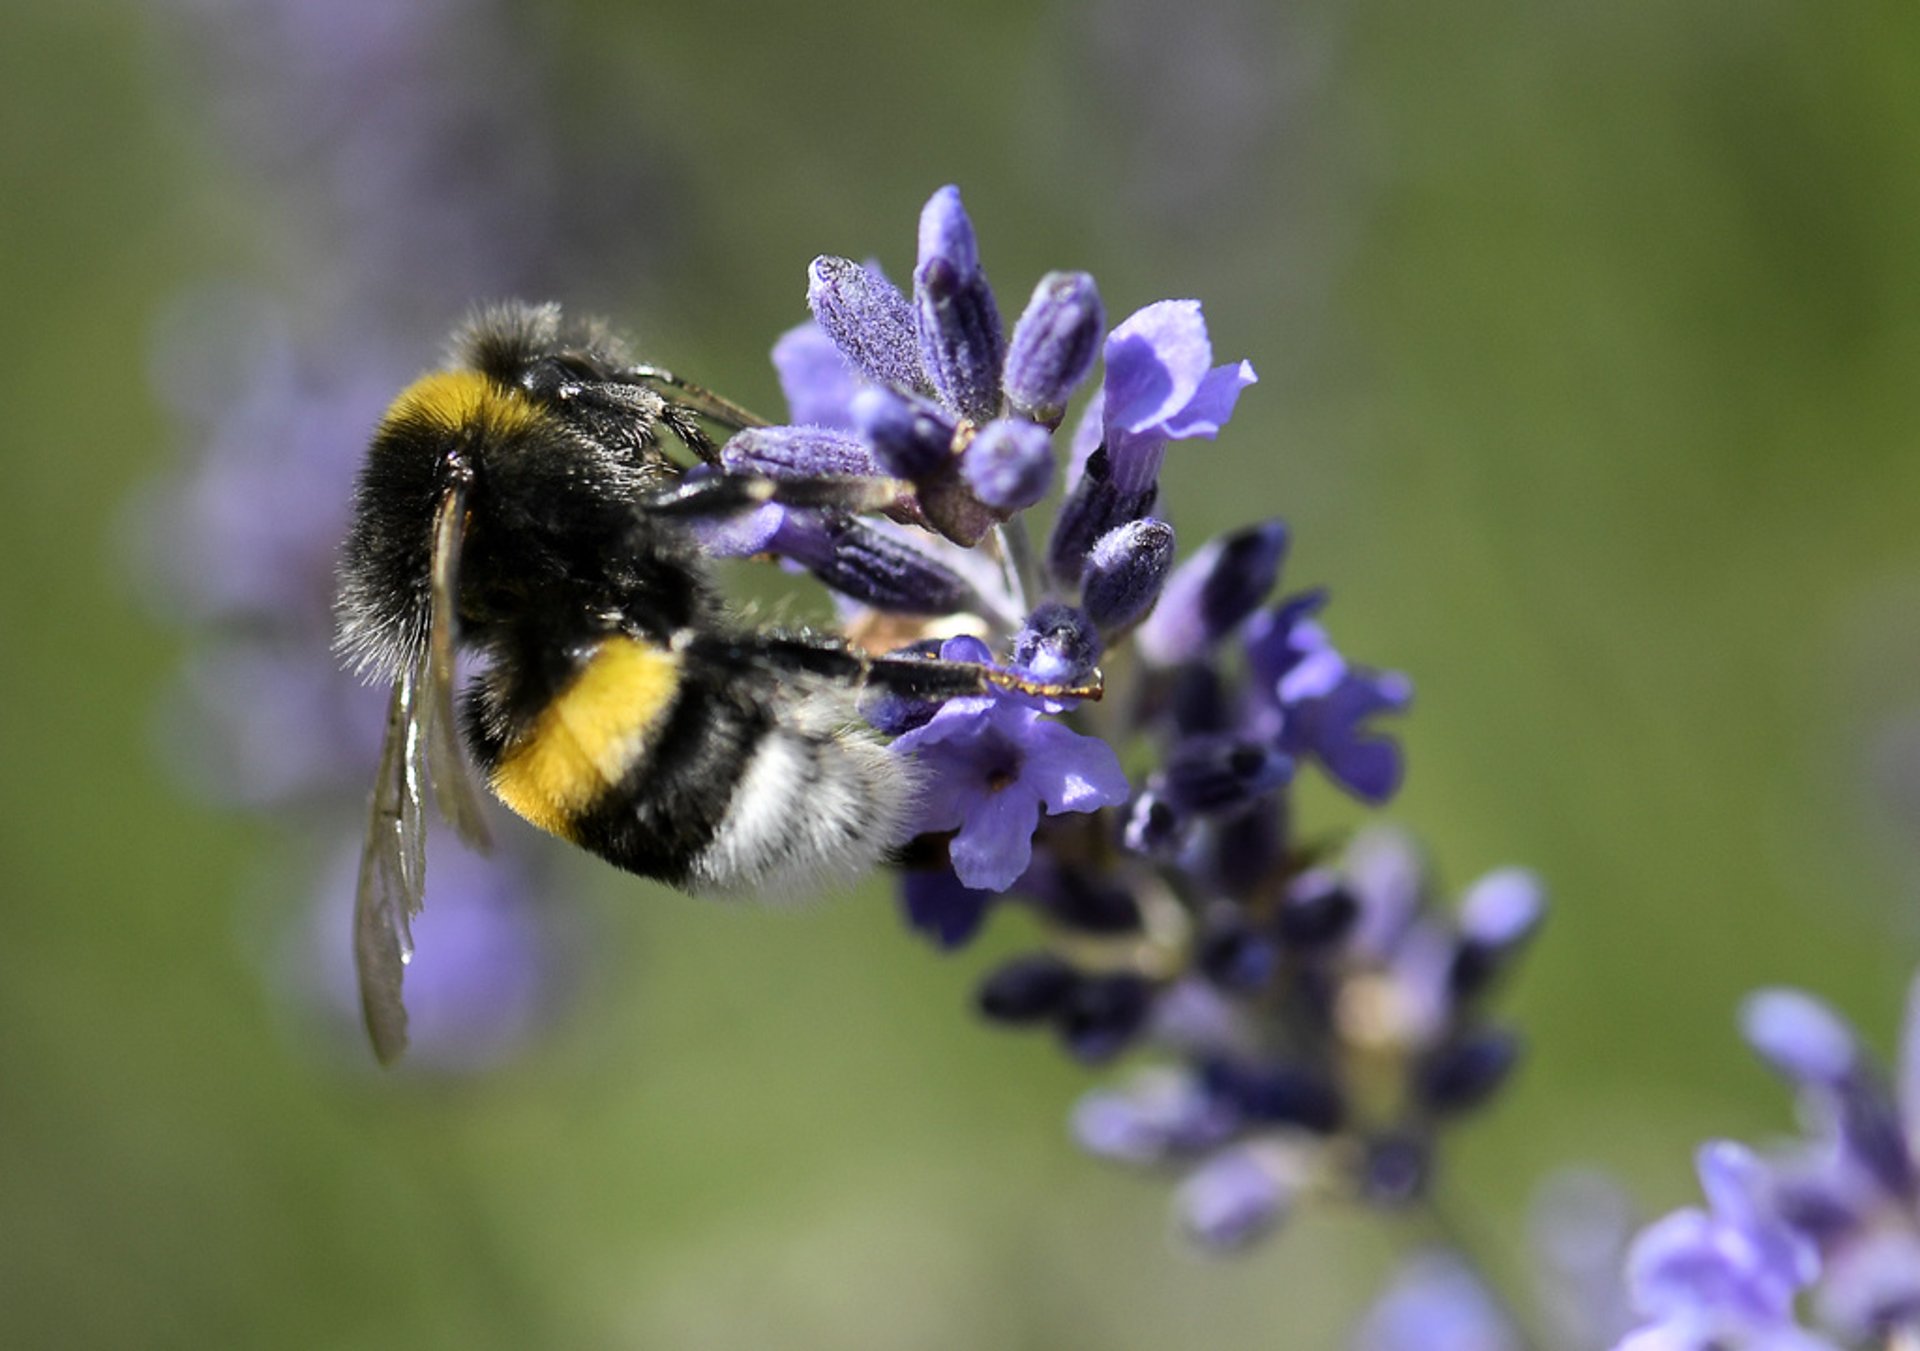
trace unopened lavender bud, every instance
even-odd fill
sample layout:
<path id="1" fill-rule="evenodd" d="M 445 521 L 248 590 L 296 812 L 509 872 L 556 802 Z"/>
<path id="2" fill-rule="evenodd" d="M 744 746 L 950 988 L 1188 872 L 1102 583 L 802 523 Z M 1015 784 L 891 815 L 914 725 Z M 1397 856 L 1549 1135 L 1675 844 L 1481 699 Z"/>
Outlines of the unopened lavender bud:
<path id="1" fill-rule="evenodd" d="M 823 476 L 874 476 L 877 472 L 874 456 L 860 438 L 849 433 L 816 426 L 782 426 L 748 428 L 735 434 L 722 449 L 721 462 L 728 471 L 760 474 L 773 478 L 799 478 Z"/>
<path id="2" fill-rule="evenodd" d="M 1107 1061 L 1126 1048 L 1143 1028 L 1152 1007 L 1153 986 L 1145 977 L 1129 971 L 1079 976 L 1065 999 L 1058 1015 L 1058 1030 L 1070 1054 L 1084 1063 L 1092 1064 Z"/>
<path id="3" fill-rule="evenodd" d="M 1540 925 L 1545 913 L 1544 893 L 1538 878 L 1524 869 L 1506 868 L 1487 875 L 1474 884 L 1462 902 L 1457 921 L 1459 940 L 1448 979 L 1456 997 L 1469 997 L 1483 990 L 1503 971 Z"/>
<path id="4" fill-rule="evenodd" d="M 1055 272 L 1042 277 L 1024 313 L 1014 327 L 1006 359 L 1004 389 L 1012 408 L 1049 428 L 1058 426 L 1072 392 L 1088 374 L 1100 350 L 1105 324 L 1104 310 L 1094 281 L 1088 274 Z"/>
<path id="5" fill-rule="evenodd" d="M 1324 1073 L 1306 1066 L 1282 1063 L 1249 1064 L 1217 1058 L 1203 1067 L 1203 1082 L 1219 1097 L 1231 1104 L 1242 1117 L 1255 1121 L 1296 1125 L 1323 1135 L 1337 1131 L 1347 1113 L 1339 1090 Z"/>
<path id="6" fill-rule="evenodd" d="M 914 614 L 948 614 L 977 608 L 980 599 L 967 581 L 943 564 L 857 518 L 842 517 L 829 520 L 816 535 L 810 535 L 805 544 L 783 550 L 833 590 L 853 600 L 886 611 Z"/>
<path id="7" fill-rule="evenodd" d="M 1202 974 L 1216 985 L 1232 990 L 1250 991 L 1259 989 L 1269 980 L 1275 967 L 1277 954 L 1271 941 L 1250 927 L 1238 913 L 1211 921 L 1204 929 L 1196 946 L 1196 962 Z"/>
<path id="8" fill-rule="evenodd" d="M 1057 602 L 1046 602 L 1037 608 L 1011 642 L 1012 664 L 1041 682 L 1064 685 L 1078 684 L 1094 674 L 1101 652 L 1101 643 L 1087 616 L 1079 609 Z"/>
<path id="9" fill-rule="evenodd" d="M 1748 1043 L 1780 1074 L 1801 1085 L 1835 1087 L 1853 1075 L 1859 1056 L 1859 1044 L 1854 1030 L 1824 1002 L 1797 990 L 1778 988 L 1759 991 L 1745 999 L 1739 1014 L 1741 1030 Z"/>
<path id="10" fill-rule="evenodd" d="M 1253 614 L 1276 583 L 1288 543 L 1285 523 L 1275 520 L 1210 541 L 1172 574 L 1154 614 L 1142 625 L 1135 639 L 1144 658 L 1158 665 L 1174 665 L 1203 655 Z"/>
<path id="11" fill-rule="evenodd" d="M 1324 869 L 1314 869 L 1302 874 L 1290 884 L 1276 916 L 1276 925 L 1281 941 L 1296 949 L 1323 949 L 1337 943 L 1349 933 L 1359 915 L 1359 904 L 1334 872 Z"/>
<path id="12" fill-rule="evenodd" d="M 1285 1218 L 1293 1198 L 1294 1185 L 1258 1145 L 1241 1145 L 1218 1152 L 1184 1181 L 1176 1192 L 1175 1209 L 1183 1233 L 1199 1247 L 1221 1253 L 1244 1248 L 1269 1233 Z"/>
<path id="13" fill-rule="evenodd" d="M 1176 747 L 1160 776 L 1160 790 L 1177 812 L 1200 815 L 1233 813 L 1242 810 L 1292 778 L 1293 763 L 1289 756 L 1259 742 L 1221 738 L 1192 739 Z"/>
<path id="14" fill-rule="evenodd" d="M 1048 566 L 1056 581 L 1066 588 L 1079 584 L 1095 543 L 1115 528 L 1147 517 L 1157 500 L 1157 485 L 1149 483 L 1141 492 L 1126 492 L 1113 485 L 1109 460 L 1103 447 L 1089 455 L 1082 474 L 1062 504 L 1048 547 Z"/>
<path id="15" fill-rule="evenodd" d="M 1175 534 L 1170 524 L 1149 518 L 1122 525 L 1100 537 L 1089 551 L 1081 581 L 1082 606 L 1102 633 L 1110 635 L 1124 630 L 1151 611 L 1171 570 L 1175 551 Z"/>
<path id="16" fill-rule="evenodd" d="M 975 1001 L 980 1012 L 993 1021 L 1016 1024 L 1030 1023 L 1050 1019 L 1060 1010 L 1081 978 L 1074 968 L 1058 957 L 1043 953 L 1013 959 L 987 976 L 978 989 Z"/>
<path id="17" fill-rule="evenodd" d="M 816 258 L 809 268 L 808 303 L 815 319 L 849 362 L 871 381 L 905 390 L 923 390 L 927 385 L 919 363 L 913 307 L 897 288 L 874 270 L 848 259 L 826 256 Z"/>
<path id="18" fill-rule="evenodd" d="M 870 443 L 872 458 L 884 473 L 919 484 L 951 468 L 955 425 L 943 410 L 925 401 L 902 396 L 887 388 L 867 387 L 854 396 L 851 409 L 855 422 Z"/>
<path id="19" fill-rule="evenodd" d="M 1421 1066 L 1417 1075 L 1418 1093 L 1428 1108 L 1436 1112 L 1460 1112 L 1484 1104 L 1505 1082 L 1519 1059 L 1520 1045 L 1516 1035 L 1503 1029 L 1487 1029 L 1437 1049 Z"/>
<path id="20" fill-rule="evenodd" d="M 920 225 L 919 263 L 915 271 L 914 311 L 921 361 L 936 391 L 950 407 L 979 423 L 997 414 L 1001 399 L 1000 380 L 1005 344 L 994 299 L 980 266 L 974 233 L 956 188 L 948 186 L 935 193 L 923 210 Z"/>
<path id="21" fill-rule="evenodd" d="M 1162 859 L 1169 858 L 1178 850 L 1182 838 L 1181 817 L 1163 795 L 1149 789 L 1141 793 L 1131 805 L 1122 829 L 1122 844 L 1131 852 L 1145 857 Z"/>
<path id="22" fill-rule="evenodd" d="M 1051 436 L 1045 427 L 1019 419 L 994 419 L 981 428 L 960 459 L 962 472 L 978 500 L 999 511 L 1010 513 L 1028 508 L 1042 499 L 1051 487 L 1056 466 Z"/>

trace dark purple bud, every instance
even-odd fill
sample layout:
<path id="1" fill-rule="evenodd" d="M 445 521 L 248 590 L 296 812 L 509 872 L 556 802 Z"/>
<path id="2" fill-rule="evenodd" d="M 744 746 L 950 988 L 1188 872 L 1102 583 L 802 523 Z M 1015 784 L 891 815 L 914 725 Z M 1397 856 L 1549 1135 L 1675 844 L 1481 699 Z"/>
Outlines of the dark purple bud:
<path id="1" fill-rule="evenodd" d="M 1271 941 L 1256 932 L 1237 913 L 1211 920 L 1201 935 L 1196 948 L 1196 960 L 1201 973 L 1216 985 L 1228 990 L 1249 991 L 1263 987 L 1273 974 L 1278 955 Z"/>
<path id="2" fill-rule="evenodd" d="M 1131 522 L 1104 534 L 1090 548 L 1081 580 L 1082 605 L 1102 633 L 1111 635 L 1129 628 L 1152 609 L 1171 570 L 1175 549 L 1174 528 L 1162 521 L 1150 518 Z"/>
<path id="3" fill-rule="evenodd" d="M 1059 1012 L 1059 1031 L 1069 1052 L 1084 1064 L 1107 1061 L 1124 1049 L 1142 1029 L 1151 1010 L 1153 986 L 1146 978 L 1131 971 L 1082 976 L 1072 988 Z"/>
<path id="4" fill-rule="evenodd" d="M 771 426 L 745 429 L 735 434 L 721 450 L 722 465 L 730 471 L 757 473 L 773 478 L 794 478 L 824 476 L 874 476 L 879 472 L 872 454 L 860 438 L 849 433 L 816 426 Z"/>
<path id="5" fill-rule="evenodd" d="M 976 996 L 977 1007 L 984 1016 L 994 1021 L 1015 1024 L 1026 1024 L 1051 1019 L 1060 1011 L 1081 979 L 1079 973 L 1061 959 L 1050 954 L 1033 954 L 1012 960 L 991 973 L 979 986 Z"/>
<path id="6" fill-rule="evenodd" d="M 1216 1058 L 1202 1067 L 1203 1082 L 1248 1120 L 1297 1126 L 1326 1135 L 1338 1130 L 1345 1114 L 1339 1090 L 1322 1074 L 1302 1066 L 1279 1064 L 1250 1065 Z"/>
<path id="7" fill-rule="evenodd" d="M 1368 1141 L 1362 1165 L 1362 1192 L 1369 1201 L 1386 1206 L 1404 1205 L 1418 1198 L 1424 1190 L 1431 1170 L 1431 1155 L 1429 1145 L 1410 1136 L 1390 1135 Z"/>
<path id="8" fill-rule="evenodd" d="M 922 211 L 919 236 L 919 262 L 915 272 L 915 313 L 921 360 L 935 390 L 950 407 L 979 424 L 997 415 L 1001 400 L 1000 382 L 1005 342 L 992 292 L 980 267 L 975 236 L 956 187 L 948 186 L 937 191 Z"/>
<path id="9" fill-rule="evenodd" d="M 1291 884 L 1277 913 L 1276 925 L 1281 941 L 1292 947 L 1302 949 L 1323 949 L 1338 943 L 1351 931 L 1359 913 L 1359 904 L 1331 870 L 1314 870 L 1303 874 Z"/>
<path id="10" fill-rule="evenodd" d="M 1103 649 L 1088 617 L 1077 608 L 1057 602 L 1045 602 L 1035 610 L 1011 642 L 1012 665 L 1043 682 L 1066 685 L 1076 684 L 1093 675 Z"/>
<path id="11" fill-rule="evenodd" d="M 1004 386 L 1008 401 L 1016 411 L 1050 428 L 1058 426 L 1072 392 L 1088 374 L 1100 350 L 1105 325 L 1104 310 L 1094 281 L 1088 274 L 1055 272 L 1043 276 L 1013 332 L 1006 359 Z"/>
<path id="12" fill-rule="evenodd" d="M 1048 918 L 1061 928 L 1085 934 L 1110 935 L 1137 933 L 1142 923 L 1137 900 L 1127 888 L 1104 880 L 1100 874 L 1062 864 L 1043 869 L 1037 866 L 1022 881 L 1020 886 L 1042 905 Z"/>
<path id="13" fill-rule="evenodd" d="M 1492 1029 L 1474 1033 L 1436 1049 L 1419 1068 L 1417 1086 L 1422 1101 L 1435 1113 L 1461 1112 L 1482 1105 L 1504 1084 L 1518 1060 L 1520 1048 L 1517 1036 L 1508 1030 Z"/>
<path id="14" fill-rule="evenodd" d="M 1193 662 L 1179 668 L 1174 672 L 1168 703 L 1168 709 L 1175 732 L 1182 737 L 1222 735 L 1235 731 L 1240 722 L 1237 689 L 1229 689 L 1220 670 L 1211 663 Z"/>
<path id="15" fill-rule="evenodd" d="M 948 614 L 975 609 L 981 602 L 970 584 L 953 570 L 901 540 L 857 518 L 839 517 L 826 519 L 819 529 L 782 546 L 782 553 L 803 565 L 828 587 L 853 600 L 887 611 L 912 614 Z"/>
<path id="16" fill-rule="evenodd" d="M 913 308 L 897 288 L 874 270 L 848 259 L 826 256 L 816 258 L 809 268 L 808 303 L 815 319 L 847 360 L 871 381 L 909 391 L 926 389 L 926 380 L 919 363 Z"/>
<path id="17" fill-rule="evenodd" d="M 1151 482 L 1142 490 L 1130 492 L 1120 490 L 1112 483 L 1109 460 L 1104 448 L 1096 448 L 1088 458 L 1081 477 L 1062 504 L 1048 548 L 1048 566 L 1057 582 L 1064 587 L 1075 587 L 1084 575 L 1093 546 L 1099 539 L 1120 526 L 1148 517 L 1157 499 L 1157 486 Z"/>
<path id="18" fill-rule="evenodd" d="M 1142 625 L 1135 639 L 1144 658 L 1158 665 L 1172 665 L 1202 656 L 1252 615 L 1275 585 L 1286 551 L 1288 535 L 1284 523 L 1274 520 L 1208 542 L 1188 561 L 1175 570 L 1153 615 Z"/>
<path id="19" fill-rule="evenodd" d="M 1449 979 L 1454 996 L 1467 999 L 1483 991 L 1505 970 L 1538 928 L 1545 914 L 1544 892 L 1537 876 L 1523 869 L 1511 868 L 1492 872 L 1475 883 L 1462 902 L 1457 920 L 1458 942 Z"/>
<path id="20" fill-rule="evenodd" d="M 871 458 L 884 473 L 919 483 L 952 469 L 956 426 L 949 415 L 931 402 L 898 393 L 889 389 L 869 386 L 855 395 L 851 406 L 855 422 L 871 445 Z"/>
<path id="21" fill-rule="evenodd" d="M 1210 737 L 1189 739 L 1176 746 L 1161 774 L 1160 791 L 1177 812 L 1203 815 L 1233 813 L 1245 808 L 1291 779 L 1293 764 L 1289 757 L 1258 741 Z"/>
<path id="22" fill-rule="evenodd" d="M 1150 789 L 1141 793 L 1132 804 L 1122 831 L 1122 843 L 1131 852 L 1148 858 L 1167 859 L 1178 851 L 1182 839 L 1181 818 L 1171 805 L 1159 794 Z"/>
<path id="23" fill-rule="evenodd" d="M 967 887 L 948 871 L 909 871 L 902 876 L 900 899 L 910 927 L 927 937 L 939 948 L 949 950 L 962 946 L 979 931 L 995 893 Z"/>
<path id="24" fill-rule="evenodd" d="M 962 473 L 980 501 L 997 510 L 1010 513 L 1028 508 L 1043 499 L 1051 487 L 1056 466 L 1051 434 L 1038 424 L 1018 419 L 995 419 L 981 428 L 961 457 Z"/>
<path id="25" fill-rule="evenodd" d="M 1288 845 L 1284 802 L 1281 810 L 1263 810 L 1243 813 L 1228 820 L 1215 823 L 1210 844 L 1210 859 L 1206 861 L 1203 875 L 1221 894 L 1245 896 L 1260 888 L 1285 858 Z"/>

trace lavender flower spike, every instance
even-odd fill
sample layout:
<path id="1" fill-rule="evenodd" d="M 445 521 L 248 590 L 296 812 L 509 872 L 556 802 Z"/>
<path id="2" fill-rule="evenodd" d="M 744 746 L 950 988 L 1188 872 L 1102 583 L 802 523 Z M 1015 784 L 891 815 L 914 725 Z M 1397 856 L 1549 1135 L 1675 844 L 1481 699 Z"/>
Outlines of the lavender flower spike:
<path id="1" fill-rule="evenodd" d="M 1213 367 L 1211 347 L 1199 301 L 1161 301 L 1136 312 L 1114 329 L 1105 346 L 1106 373 L 1103 385 L 1105 440 L 1114 483 L 1123 492 L 1140 492 L 1156 481 L 1167 441 L 1199 437 L 1214 438 L 1231 416 L 1240 390 L 1258 380 L 1249 362 Z"/>
<path id="2" fill-rule="evenodd" d="M 976 422 L 985 422 L 999 411 L 1005 342 L 992 292 L 980 267 L 975 236 L 956 187 L 950 185 L 937 191 L 922 210 L 919 235 L 919 262 L 915 272 L 915 315 L 922 364 L 939 396 L 953 409 Z"/>
<path id="3" fill-rule="evenodd" d="M 1013 410 L 1049 428 L 1057 427 L 1072 393 L 1089 372 L 1099 352 L 1105 312 L 1096 286 L 1089 274 L 1054 272 L 1043 277 L 1014 329 L 1005 364 L 1005 393 Z"/>

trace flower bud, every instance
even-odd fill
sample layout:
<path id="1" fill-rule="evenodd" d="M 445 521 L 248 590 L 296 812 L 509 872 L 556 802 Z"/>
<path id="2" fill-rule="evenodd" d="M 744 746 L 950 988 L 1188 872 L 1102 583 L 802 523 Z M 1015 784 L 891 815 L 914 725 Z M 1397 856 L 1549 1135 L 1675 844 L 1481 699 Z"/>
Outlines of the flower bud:
<path id="1" fill-rule="evenodd" d="M 859 438 L 843 431 L 814 426 L 768 426 L 743 429 L 727 441 L 721 452 L 721 464 L 732 473 L 757 473 L 772 478 L 801 478 L 823 476 L 875 476 L 878 472 L 874 456 Z"/>
<path id="2" fill-rule="evenodd" d="M 1061 1008 L 1081 978 L 1070 964 L 1051 954 L 1039 953 L 1013 959 L 1000 967 L 983 980 L 976 993 L 976 1004 L 982 1015 L 993 1021 L 1012 1024 L 1034 1023 L 1052 1018 Z"/>
<path id="3" fill-rule="evenodd" d="M 853 419 L 871 445 L 871 457 L 882 472 L 917 483 L 931 479 L 952 466 L 955 425 L 946 413 L 931 403 L 902 396 L 889 388 L 867 387 L 855 395 L 852 404 Z"/>
<path id="4" fill-rule="evenodd" d="M 1141 627 L 1135 639 L 1143 656 L 1155 665 L 1173 665 L 1202 656 L 1252 615 L 1275 585 L 1286 550 L 1288 533 L 1283 522 L 1275 520 L 1211 540 L 1174 572 L 1153 615 Z"/>
<path id="5" fill-rule="evenodd" d="M 1058 426 L 1072 392 L 1088 374 L 1100 350 L 1105 313 L 1094 280 L 1086 273 L 1051 272 L 1041 279 L 1026 309 L 1014 328 L 1006 359 L 1004 386 L 1009 403 L 1016 411 L 1050 428 Z"/>
<path id="6" fill-rule="evenodd" d="M 1056 602 L 1046 602 L 1036 609 L 1011 643 L 1012 663 L 1039 681 L 1052 684 L 1071 685 L 1085 681 L 1096 670 L 1102 646 L 1086 615 L 1076 608 Z"/>
<path id="7" fill-rule="evenodd" d="M 1148 516 L 1157 498 L 1157 485 L 1150 483 L 1139 492 L 1123 492 L 1112 483 L 1108 458 L 1104 449 L 1095 449 L 1088 457 L 1081 476 L 1061 506 L 1048 547 L 1048 566 L 1054 577 L 1064 588 L 1077 585 L 1085 572 L 1094 544 L 1113 529 Z"/>
<path id="8" fill-rule="evenodd" d="M 1126 629 L 1153 609 L 1171 569 L 1175 550 L 1174 529 L 1165 522 L 1149 518 L 1123 524 L 1098 538 L 1089 552 L 1081 579 L 1082 604 L 1101 633 L 1110 635 Z"/>
<path id="9" fill-rule="evenodd" d="M 921 362 L 936 392 L 950 407 L 976 422 L 986 422 L 1000 410 L 1000 378 L 1005 345 L 994 297 L 980 267 L 974 233 L 956 188 L 949 186 L 938 191 L 928 202 L 921 215 L 919 261 L 915 271 L 914 311 Z"/>
<path id="10" fill-rule="evenodd" d="M 978 499 L 996 510 L 1010 513 L 1028 508 L 1044 498 L 1051 486 L 1056 465 L 1051 436 L 1046 429 L 1034 423 L 1016 419 L 995 419 L 980 429 L 961 458 L 961 471 Z"/>
<path id="11" fill-rule="evenodd" d="M 871 381 L 903 390 L 923 390 L 927 386 L 918 361 L 913 308 L 899 290 L 874 270 L 844 258 L 825 256 L 815 259 L 809 269 L 808 303 L 815 319 L 850 363 Z"/>

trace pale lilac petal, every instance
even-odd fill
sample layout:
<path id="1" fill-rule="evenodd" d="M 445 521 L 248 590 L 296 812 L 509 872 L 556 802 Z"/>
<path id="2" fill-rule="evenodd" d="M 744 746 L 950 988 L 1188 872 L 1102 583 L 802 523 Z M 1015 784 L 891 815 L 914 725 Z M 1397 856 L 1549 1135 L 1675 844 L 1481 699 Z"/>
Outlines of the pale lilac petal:
<path id="1" fill-rule="evenodd" d="M 1110 440 L 1115 430 L 1138 432 L 1157 427 L 1190 404 L 1210 370 L 1212 351 L 1198 300 L 1167 300 L 1147 306 L 1122 321 L 1108 338 L 1105 350 L 1105 420 Z"/>
<path id="2" fill-rule="evenodd" d="M 816 322 L 809 321 L 785 332 L 775 343 L 771 356 L 793 422 L 841 430 L 854 430 L 850 404 L 863 383 L 832 340 Z"/>
<path id="3" fill-rule="evenodd" d="M 1192 400 L 1165 420 L 1164 427 L 1171 439 L 1214 438 L 1230 419 L 1241 391 L 1259 380 L 1251 364 L 1244 360 L 1236 364 L 1216 367 L 1203 379 Z"/>

